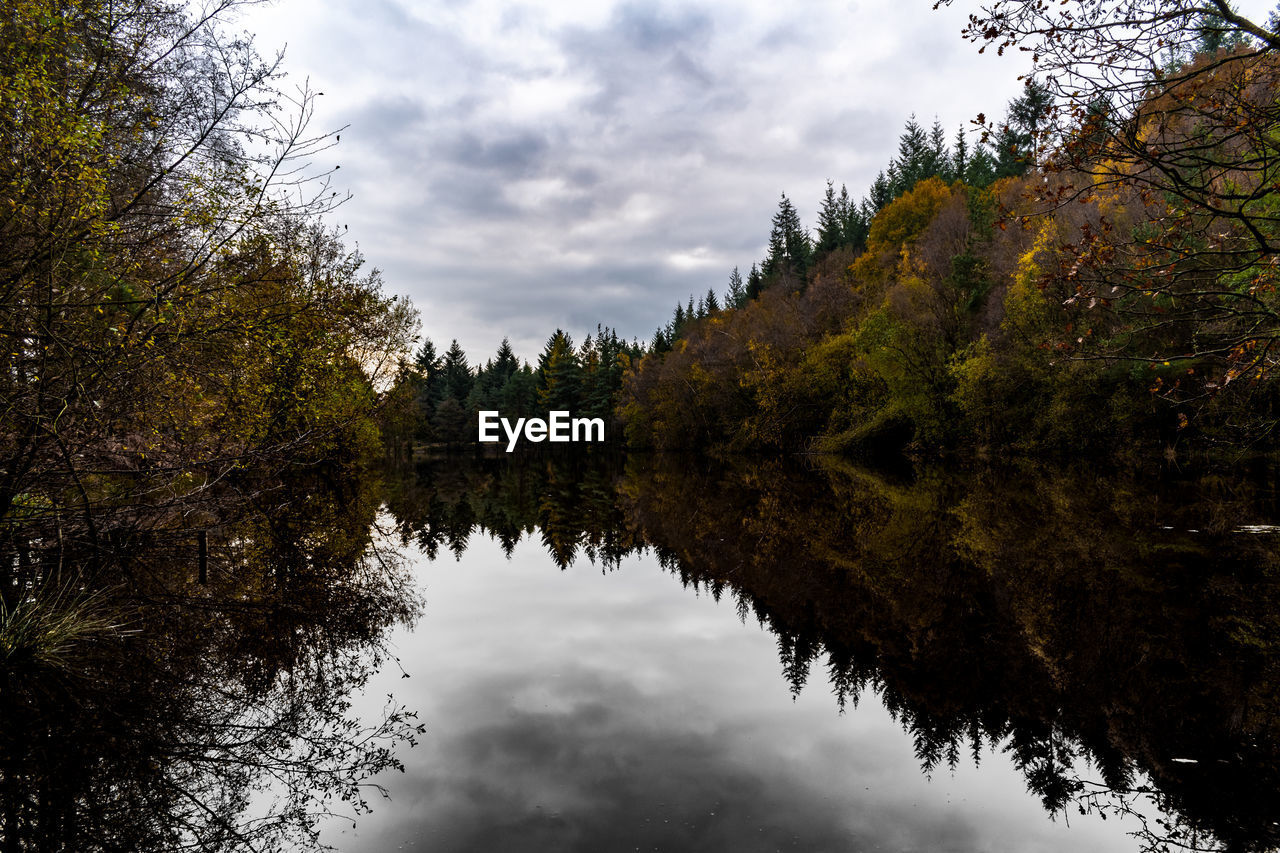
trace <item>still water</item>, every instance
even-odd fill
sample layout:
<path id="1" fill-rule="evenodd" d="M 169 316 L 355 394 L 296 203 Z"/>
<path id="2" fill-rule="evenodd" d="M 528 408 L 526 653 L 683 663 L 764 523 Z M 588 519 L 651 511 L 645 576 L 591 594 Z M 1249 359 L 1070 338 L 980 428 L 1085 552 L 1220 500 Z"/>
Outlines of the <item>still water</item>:
<path id="1" fill-rule="evenodd" d="M 1267 490 L 1221 481 L 1013 474 L 989 479 L 758 464 L 726 470 L 635 460 L 619 469 L 543 461 L 514 467 L 490 461 L 462 471 L 428 466 L 409 476 L 389 505 L 424 605 L 420 621 L 391 635 L 397 661 L 381 669 L 355 708 L 379 715 L 388 694 L 417 712 L 426 732 L 415 748 L 400 750 L 405 772 L 380 777 L 389 797 L 362 819 L 327 822 L 321 839 L 343 851 L 421 850 L 444 851 L 1125 851 L 1268 847 L 1267 812 L 1275 802 L 1274 749 L 1275 713 L 1270 687 L 1250 681 L 1269 668 L 1274 617 L 1260 625 L 1235 596 L 1269 593 L 1273 579 Z M 1234 803 L 1206 790 L 1224 775 L 1250 795 Z"/>
<path id="2" fill-rule="evenodd" d="M 440 851 L 781 851 L 1270 851 L 1280 846 L 1280 482 L 1270 462 L 1212 471 L 919 465 L 886 472 L 837 461 L 588 456 L 442 459 L 375 477 L 328 474 L 262 484 L 234 483 L 184 526 L 129 510 L 84 554 L 40 518 L 0 541 L 0 851 L 11 851 Z"/>
<path id="3" fill-rule="evenodd" d="M 795 695 L 780 672 L 777 638 L 751 618 L 743 624 L 730 601 L 685 588 L 649 554 L 628 558 L 608 572 L 582 558 L 561 571 L 538 542 L 525 539 L 510 556 L 478 532 L 461 558 L 414 556 L 415 573 L 427 603 L 417 629 L 398 632 L 393 642 L 409 681 L 393 665 L 370 686 L 369 713 L 379 713 L 386 692 L 419 712 L 428 732 L 418 747 L 403 754 L 407 772 L 385 778 L 391 799 L 351 828 L 331 827 L 323 839 L 343 851 L 777 851 L 1128 851 L 1136 848 L 1119 822 L 1079 817 L 1051 821 L 1005 754 L 985 747 L 978 767 L 968 755 L 954 768 L 922 774 L 911 738 L 873 695 L 841 713 L 829 684 L 819 672 Z"/>

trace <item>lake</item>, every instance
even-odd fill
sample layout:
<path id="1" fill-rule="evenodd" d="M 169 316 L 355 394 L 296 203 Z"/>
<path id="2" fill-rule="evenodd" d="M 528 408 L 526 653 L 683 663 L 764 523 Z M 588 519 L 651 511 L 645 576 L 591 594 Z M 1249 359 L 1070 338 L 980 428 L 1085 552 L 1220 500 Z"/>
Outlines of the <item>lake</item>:
<path id="1" fill-rule="evenodd" d="M 1108 477 L 1079 472 L 875 472 L 837 463 L 750 462 L 724 466 L 661 459 L 601 460 L 538 459 L 425 465 L 398 484 L 389 506 L 425 605 L 421 619 L 391 637 L 400 664 L 384 668 L 367 690 L 374 714 L 388 693 L 418 711 L 427 733 L 385 784 L 390 798 L 354 824 L 329 824 L 322 838 L 342 850 L 736 850 L 1122 851 L 1230 846 L 1263 849 L 1274 842 L 1274 743 L 1258 752 L 1258 735 L 1274 736 L 1274 695 L 1257 678 L 1270 669 L 1274 616 L 1234 610 L 1235 597 L 1275 591 L 1269 484 L 1138 472 Z"/>
<path id="2" fill-rule="evenodd" d="M 1275 850 L 1280 758 L 1275 468 L 1259 460 L 1220 474 L 1170 469 L 902 464 L 887 470 L 827 459 L 711 459 L 600 454 L 441 458 L 351 481 L 305 481 L 208 528 L 200 548 L 190 536 L 130 542 L 111 604 L 125 629 L 87 641 L 65 660 L 9 666 L 0 702 L 0 834 L 5 850 L 251 850 L 614 851 L 1016 851 Z M 12 560 L 12 576 L 36 578 L 47 563 L 36 544 Z"/>

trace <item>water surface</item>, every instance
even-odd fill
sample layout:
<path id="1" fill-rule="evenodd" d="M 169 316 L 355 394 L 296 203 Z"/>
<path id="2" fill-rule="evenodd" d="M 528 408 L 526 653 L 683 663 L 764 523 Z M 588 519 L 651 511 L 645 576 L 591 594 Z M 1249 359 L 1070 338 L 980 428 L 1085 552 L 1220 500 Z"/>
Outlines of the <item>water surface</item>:
<path id="1" fill-rule="evenodd" d="M 957 477 L 934 472 L 878 473 L 847 466 L 806 470 L 782 462 L 720 467 L 637 459 L 625 466 L 543 460 L 426 467 L 393 489 L 390 505 L 427 605 L 419 624 L 394 636 L 401 667 L 386 670 L 374 687 L 417 709 L 428 732 L 372 817 L 326 831 L 325 840 L 345 850 L 1115 850 L 1270 846 L 1267 811 L 1275 801 L 1273 752 L 1274 704 L 1259 674 L 1272 668 L 1269 611 L 1237 604 L 1272 590 L 1268 487 L 1236 482 L 1039 472 Z"/>

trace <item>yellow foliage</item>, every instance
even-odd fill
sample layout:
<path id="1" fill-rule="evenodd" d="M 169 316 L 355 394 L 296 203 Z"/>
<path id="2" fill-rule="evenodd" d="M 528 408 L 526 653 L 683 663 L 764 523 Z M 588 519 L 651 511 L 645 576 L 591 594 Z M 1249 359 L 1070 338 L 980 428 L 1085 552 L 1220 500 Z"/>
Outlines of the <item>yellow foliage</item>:
<path id="1" fill-rule="evenodd" d="M 867 249 L 849 269 L 856 278 L 866 281 L 883 280 L 893 269 L 909 246 L 925 229 L 952 196 L 952 190 L 939 178 L 933 177 L 923 181 L 881 210 L 872 221 L 867 240 Z"/>

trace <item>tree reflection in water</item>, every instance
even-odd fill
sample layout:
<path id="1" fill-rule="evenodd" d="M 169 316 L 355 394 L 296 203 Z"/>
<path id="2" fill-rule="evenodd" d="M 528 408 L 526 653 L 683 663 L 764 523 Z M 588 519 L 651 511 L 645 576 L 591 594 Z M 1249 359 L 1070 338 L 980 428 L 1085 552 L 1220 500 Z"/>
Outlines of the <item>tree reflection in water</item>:
<path id="1" fill-rule="evenodd" d="M 716 465 L 688 458 L 533 457 L 520 461 L 451 459 L 389 481 L 388 503 L 402 538 L 435 557 L 443 548 L 460 555 L 473 531 L 491 534 L 509 553 L 523 536 L 536 536 L 562 568 L 582 556 L 610 570 L 626 555 L 649 549 L 687 586 L 734 602 L 742 618 L 754 617 L 777 637 L 783 676 L 796 692 L 822 667 L 841 709 L 874 693 L 912 737 L 925 772 L 981 759 L 989 749 L 1009 752 L 1033 794 L 1056 816 L 1082 811 L 1136 814 L 1145 850 L 1267 850 L 1280 843 L 1280 728 L 1277 724 L 1277 644 L 1280 640 L 1275 471 L 1266 466 L 1227 477 L 1136 470 L 1103 474 L 1083 469 L 947 471 L 928 467 L 893 475 L 826 460 L 801 466 L 763 459 Z"/>
<path id="2" fill-rule="evenodd" d="M 0 663 L 0 850 L 248 850 L 299 849 L 316 844 L 315 823 L 325 813 L 355 814 L 368 807 L 369 777 L 397 764 L 393 749 L 420 731 L 412 714 L 389 704 L 384 718 L 369 723 L 349 714 L 349 696 L 378 668 L 385 654 L 381 641 L 389 626 L 414 619 L 420 607 L 402 566 L 372 538 L 378 494 L 371 484 L 314 482 L 274 485 L 250 498 L 223 495 L 220 507 L 236 520 L 209 526 L 206 546 L 208 583 L 199 584 L 197 531 L 121 524 L 111 537 L 115 558 L 62 545 L 54 555 L 51 537 L 8 536 L 2 599 L 10 612 L 35 596 L 47 613 L 79 601 L 121 628 L 88 633 L 61 657 L 8 654 Z"/>

